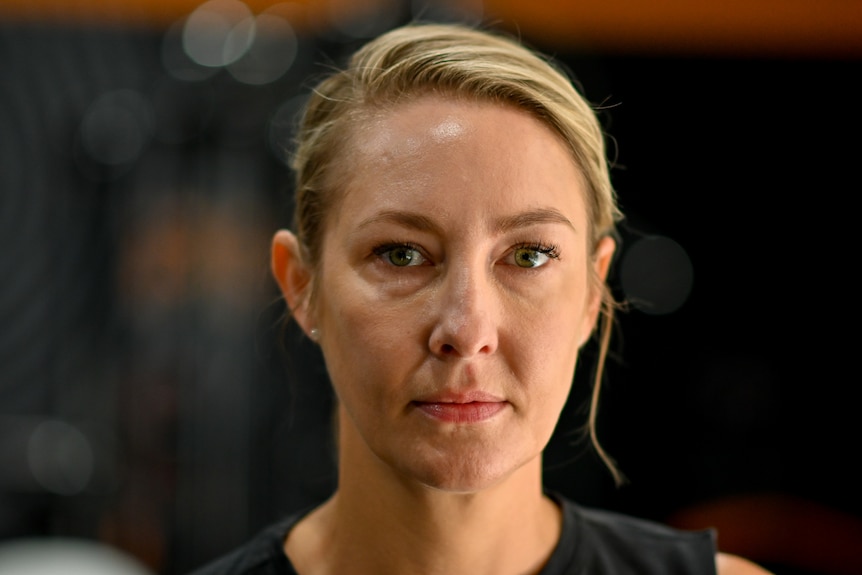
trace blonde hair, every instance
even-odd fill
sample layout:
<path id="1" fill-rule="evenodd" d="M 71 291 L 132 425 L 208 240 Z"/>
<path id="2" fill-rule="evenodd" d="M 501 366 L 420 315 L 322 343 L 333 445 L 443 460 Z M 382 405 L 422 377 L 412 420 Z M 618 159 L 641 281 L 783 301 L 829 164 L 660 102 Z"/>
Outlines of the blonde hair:
<path id="1" fill-rule="evenodd" d="M 344 157 L 345 145 L 352 128 L 374 111 L 429 93 L 509 105 L 530 113 L 558 134 L 570 151 L 586 182 L 586 200 L 592 251 L 601 238 L 615 233 L 615 224 L 622 217 L 611 185 L 603 132 L 593 108 L 577 91 L 566 74 L 545 57 L 504 35 L 456 24 L 421 24 L 415 23 L 392 30 L 369 42 L 353 55 L 345 69 L 335 72 L 317 85 L 310 96 L 298 132 L 292 164 L 296 177 L 294 227 L 308 265 L 315 269 L 319 261 L 326 220 L 339 200 L 337 159 Z M 619 483 L 621 477 L 614 464 L 597 440 L 595 427 L 599 392 L 612 324 L 615 304 L 608 285 L 594 286 L 602 291 L 602 313 L 599 355 L 588 422 L 589 433 L 596 450 Z"/>

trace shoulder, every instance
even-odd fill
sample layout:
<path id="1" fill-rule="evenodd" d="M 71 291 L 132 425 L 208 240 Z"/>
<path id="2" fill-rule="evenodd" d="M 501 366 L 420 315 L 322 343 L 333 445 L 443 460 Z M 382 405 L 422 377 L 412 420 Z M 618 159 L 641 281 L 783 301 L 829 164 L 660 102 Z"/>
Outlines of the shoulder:
<path id="1" fill-rule="evenodd" d="M 599 542 L 602 549 L 624 550 L 632 557 L 631 561 L 644 561 L 645 565 L 655 566 L 659 570 L 672 565 L 674 569 L 685 565 L 686 570 L 679 572 L 716 573 L 720 575 L 772 575 L 769 571 L 742 557 L 717 551 L 715 530 L 682 530 L 659 523 L 613 512 L 579 507 L 568 501 L 564 505 L 572 512 L 579 514 L 592 539 Z M 636 559 L 646 550 L 649 556 L 642 559 Z"/>
<path id="2" fill-rule="evenodd" d="M 188 575 L 288 575 L 294 572 L 283 550 L 283 542 L 286 535 L 302 514 L 296 514 L 269 526 L 244 544 L 198 568 Z"/>
<path id="3" fill-rule="evenodd" d="M 761 567 L 752 562 L 737 556 L 725 553 L 718 553 L 716 557 L 717 575 L 770 575 L 770 573 Z"/>
<path id="4" fill-rule="evenodd" d="M 568 502 L 568 508 L 588 531 L 588 536 L 628 546 L 648 545 L 652 547 L 656 545 L 684 549 L 694 549 L 700 552 L 708 552 L 714 556 L 716 549 L 716 534 L 712 529 L 696 530 L 682 530 L 660 523 L 616 512 L 578 506 Z"/>
<path id="5" fill-rule="evenodd" d="M 687 531 L 674 528 L 663 524 L 611 511 L 583 507 L 563 498 L 557 498 L 564 511 L 564 532 L 560 544 L 571 548 L 571 565 L 578 566 L 579 572 L 625 574 L 646 574 L 665 575 L 678 573 L 716 575 L 716 538 L 714 530 Z"/>

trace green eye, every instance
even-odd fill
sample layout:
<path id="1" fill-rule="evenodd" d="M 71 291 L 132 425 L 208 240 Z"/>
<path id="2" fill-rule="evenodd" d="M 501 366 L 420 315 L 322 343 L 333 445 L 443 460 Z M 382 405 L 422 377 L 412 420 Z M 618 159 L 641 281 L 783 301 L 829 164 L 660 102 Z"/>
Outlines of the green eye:
<path id="1" fill-rule="evenodd" d="M 387 243 L 374 248 L 373 253 L 379 258 L 388 264 L 398 267 L 411 267 L 424 265 L 428 262 L 418 247 L 409 243 Z"/>
<path id="2" fill-rule="evenodd" d="M 529 268 L 538 267 L 545 264 L 550 259 L 548 255 L 538 250 L 529 248 L 518 248 L 514 250 L 514 259 L 517 266 L 524 268 Z"/>
<path id="3" fill-rule="evenodd" d="M 405 246 L 401 246 L 392 249 L 388 251 L 388 258 L 389 262 L 396 266 L 402 267 L 414 265 L 414 261 L 419 261 L 421 257 L 416 250 Z"/>

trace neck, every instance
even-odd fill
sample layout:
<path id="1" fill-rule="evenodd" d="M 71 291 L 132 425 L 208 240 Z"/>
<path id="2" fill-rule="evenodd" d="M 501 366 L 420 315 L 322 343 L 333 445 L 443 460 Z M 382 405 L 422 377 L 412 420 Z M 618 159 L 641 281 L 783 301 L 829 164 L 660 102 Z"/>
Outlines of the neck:
<path id="1" fill-rule="evenodd" d="M 341 433 L 339 487 L 332 498 L 300 524 L 288 540 L 287 551 L 300 573 L 370 573 L 384 575 L 391 573 L 496 575 L 505 574 L 520 575 L 538 573 L 549 557 L 559 538 L 562 519 L 557 506 L 543 495 L 541 476 L 541 456 L 536 457 L 489 487 L 466 492 L 451 492 L 427 486 L 400 475 L 367 451 L 367 447 L 358 437 Z"/>

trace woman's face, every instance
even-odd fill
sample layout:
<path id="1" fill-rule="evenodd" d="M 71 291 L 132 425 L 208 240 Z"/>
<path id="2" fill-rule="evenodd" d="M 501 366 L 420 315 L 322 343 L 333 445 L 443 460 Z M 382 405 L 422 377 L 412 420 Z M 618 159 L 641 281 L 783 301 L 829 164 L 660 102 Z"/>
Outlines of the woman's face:
<path id="1" fill-rule="evenodd" d="M 590 274 L 603 278 L 615 245 L 608 239 L 591 255 L 582 175 L 558 137 L 536 119 L 514 108 L 428 96 L 380 113 L 354 132 L 339 175 L 345 186 L 339 207 L 328 218 L 312 307 L 296 316 L 305 329 L 317 328 L 327 367 L 340 403 L 342 465 L 372 461 L 404 478 L 447 491 L 474 491 L 496 484 L 530 461 L 537 462 L 552 433 L 570 389 L 578 351 L 591 332 L 601 300 Z"/>

